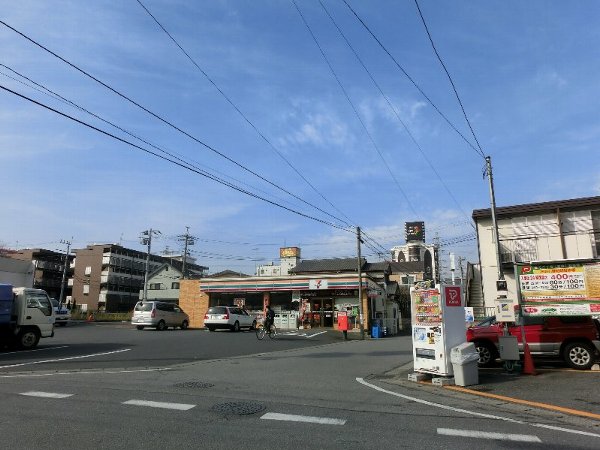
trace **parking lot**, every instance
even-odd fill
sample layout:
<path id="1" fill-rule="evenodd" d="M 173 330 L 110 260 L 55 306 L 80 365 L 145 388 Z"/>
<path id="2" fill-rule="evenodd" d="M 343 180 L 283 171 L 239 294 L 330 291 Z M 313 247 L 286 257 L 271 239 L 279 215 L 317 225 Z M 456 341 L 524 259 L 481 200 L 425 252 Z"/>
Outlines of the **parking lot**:
<path id="1" fill-rule="evenodd" d="M 254 331 L 231 332 L 226 330 L 213 332 L 198 329 L 158 331 L 154 329 L 138 330 L 129 323 L 101 322 L 72 322 L 66 327 L 56 328 L 54 337 L 42 339 L 36 349 L 28 351 L 19 351 L 7 350 L 0 352 L 0 372 L 89 370 L 110 369 L 163 367 L 197 361 L 256 354 L 267 352 L 293 349 L 324 344 L 339 340 L 338 336 L 323 330 L 284 330 L 274 339 L 257 340 Z"/>

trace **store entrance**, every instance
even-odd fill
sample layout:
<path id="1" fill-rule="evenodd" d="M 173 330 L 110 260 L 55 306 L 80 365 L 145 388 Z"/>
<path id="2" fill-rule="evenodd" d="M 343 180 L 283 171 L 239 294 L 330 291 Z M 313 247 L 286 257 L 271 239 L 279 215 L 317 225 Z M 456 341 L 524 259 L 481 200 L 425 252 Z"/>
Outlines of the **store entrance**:
<path id="1" fill-rule="evenodd" d="M 311 327 L 327 327 L 332 328 L 334 324 L 333 298 L 317 298 L 311 300 Z"/>

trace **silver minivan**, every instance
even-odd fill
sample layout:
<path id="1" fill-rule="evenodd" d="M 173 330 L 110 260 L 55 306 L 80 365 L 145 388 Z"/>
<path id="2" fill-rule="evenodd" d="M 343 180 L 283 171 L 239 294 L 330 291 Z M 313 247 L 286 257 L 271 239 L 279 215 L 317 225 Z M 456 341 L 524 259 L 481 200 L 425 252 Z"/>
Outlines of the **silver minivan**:
<path id="1" fill-rule="evenodd" d="M 167 302 L 149 301 L 144 302 L 140 301 L 135 306 L 131 321 L 132 325 L 136 325 L 137 330 L 141 330 L 145 327 L 154 327 L 160 331 L 164 330 L 169 327 L 179 327 L 183 330 L 187 329 L 189 325 L 189 316 L 180 308 L 176 304 Z"/>

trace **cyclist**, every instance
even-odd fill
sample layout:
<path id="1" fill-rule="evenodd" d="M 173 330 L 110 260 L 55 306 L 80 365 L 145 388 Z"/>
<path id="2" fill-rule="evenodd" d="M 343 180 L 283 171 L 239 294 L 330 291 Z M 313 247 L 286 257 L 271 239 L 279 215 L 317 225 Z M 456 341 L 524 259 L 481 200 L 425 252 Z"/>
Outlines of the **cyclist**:
<path id="1" fill-rule="evenodd" d="M 269 303 L 266 307 L 267 308 L 265 312 L 265 319 L 264 326 L 267 332 L 267 333 L 271 333 L 271 327 L 274 323 L 275 313 L 273 309 L 272 310 Z"/>

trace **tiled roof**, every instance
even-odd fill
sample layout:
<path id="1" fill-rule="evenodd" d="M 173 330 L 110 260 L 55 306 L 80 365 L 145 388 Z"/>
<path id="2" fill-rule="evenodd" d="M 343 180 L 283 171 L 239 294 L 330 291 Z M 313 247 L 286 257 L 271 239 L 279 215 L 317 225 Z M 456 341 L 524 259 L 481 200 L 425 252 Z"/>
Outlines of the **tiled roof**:
<path id="1" fill-rule="evenodd" d="M 249 277 L 252 275 L 249 275 L 231 270 L 225 270 L 214 274 L 210 274 L 209 277 L 211 278 L 215 278 L 236 277 Z"/>
<path id="2" fill-rule="evenodd" d="M 334 259 L 308 260 L 301 261 L 297 266 L 290 270 L 290 273 L 298 274 L 298 273 L 321 272 L 333 272 L 337 273 L 353 271 L 357 271 L 357 258 L 336 258 Z M 366 258 L 361 258 L 361 267 L 365 266 L 366 262 Z"/>
<path id="3" fill-rule="evenodd" d="M 399 262 L 381 261 L 383 262 L 367 263 L 362 269 L 366 272 L 383 272 L 389 268 L 392 274 L 397 273 L 415 273 L 424 271 L 424 261 Z"/>

